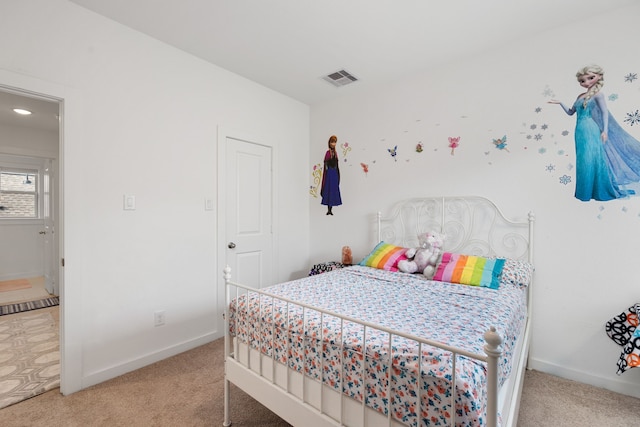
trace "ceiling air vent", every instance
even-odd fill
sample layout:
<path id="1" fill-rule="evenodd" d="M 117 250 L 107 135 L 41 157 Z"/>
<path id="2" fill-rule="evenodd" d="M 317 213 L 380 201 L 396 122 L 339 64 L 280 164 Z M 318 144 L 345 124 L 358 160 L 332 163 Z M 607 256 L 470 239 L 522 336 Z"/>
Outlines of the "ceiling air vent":
<path id="1" fill-rule="evenodd" d="M 337 87 L 345 86 L 346 85 L 357 81 L 358 79 L 345 70 L 342 70 L 335 72 L 323 77 L 323 79 L 328 82 Z"/>

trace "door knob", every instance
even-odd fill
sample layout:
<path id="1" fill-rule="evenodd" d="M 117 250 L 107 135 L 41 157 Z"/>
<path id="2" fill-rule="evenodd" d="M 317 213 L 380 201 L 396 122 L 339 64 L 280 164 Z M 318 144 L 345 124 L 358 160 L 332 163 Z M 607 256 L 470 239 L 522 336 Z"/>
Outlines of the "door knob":
<path id="1" fill-rule="evenodd" d="M 234 242 L 230 242 L 228 245 L 228 248 L 233 249 L 237 246 L 236 245 Z"/>
<path id="2" fill-rule="evenodd" d="M 46 231 L 41 231 L 38 233 L 42 235 L 46 234 Z"/>

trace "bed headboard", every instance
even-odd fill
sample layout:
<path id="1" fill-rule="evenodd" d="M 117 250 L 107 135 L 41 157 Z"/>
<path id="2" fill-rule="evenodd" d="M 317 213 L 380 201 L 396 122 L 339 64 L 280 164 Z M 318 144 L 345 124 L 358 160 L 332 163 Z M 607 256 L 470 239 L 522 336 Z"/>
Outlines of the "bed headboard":
<path id="1" fill-rule="evenodd" d="M 529 212 L 526 220 L 516 221 L 507 219 L 493 202 L 485 198 L 477 196 L 468 197 L 430 197 L 409 199 L 396 203 L 387 217 L 378 212 L 378 240 L 404 247 L 419 247 L 418 235 L 430 231 L 438 231 L 446 234 L 444 250 L 472 255 L 487 256 L 498 256 L 529 261 L 533 264 L 533 225 L 535 217 L 533 213 Z"/>

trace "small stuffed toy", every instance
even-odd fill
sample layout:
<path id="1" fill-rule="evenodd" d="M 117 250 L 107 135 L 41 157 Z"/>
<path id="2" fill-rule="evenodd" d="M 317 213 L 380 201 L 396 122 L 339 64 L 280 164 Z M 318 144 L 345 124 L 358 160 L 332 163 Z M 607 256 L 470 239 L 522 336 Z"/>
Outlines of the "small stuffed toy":
<path id="1" fill-rule="evenodd" d="M 410 273 L 420 272 L 428 278 L 432 278 L 434 274 L 440 255 L 441 256 L 445 235 L 437 232 L 428 232 L 419 236 L 419 241 L 421 245 L 419 248 L 411 248 L 406 251 L 407 260 L 403 260 L 398 263 L 398 269 L 403 272 Z"/>
<path id="2" fill-rule="evenodd" d="M 350 247 L 348 246 L 343 246 L 342 249 L 342 264 L 347 265 L 351 265 L 353 264 L 352 251 Z"/>

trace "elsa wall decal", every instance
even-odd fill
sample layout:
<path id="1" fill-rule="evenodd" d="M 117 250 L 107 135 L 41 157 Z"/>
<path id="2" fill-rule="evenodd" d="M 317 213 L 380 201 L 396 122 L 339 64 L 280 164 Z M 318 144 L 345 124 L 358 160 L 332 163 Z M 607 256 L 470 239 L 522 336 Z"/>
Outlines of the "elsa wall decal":
<path id="1" fill-rule="evenodd" d="M 582 201 L 598 200 L 603 201 L 625 198 L 636 193 L 624 186 L 640 182 L 640 142 L 627 133 L 616 121 L 607 108 L 605 96 L 601 89 L 604 84 L 604 71 L 599 65 L 590 65 L 580 69 L 576 74 L 578 82 L 586 91 L 581 93 L 570 107 L 557 100 L 552 99 L 548 103 L 559 104 L 568 115 L 577 114 L 575 133 L 576 169 L 575 197 Z"/>

